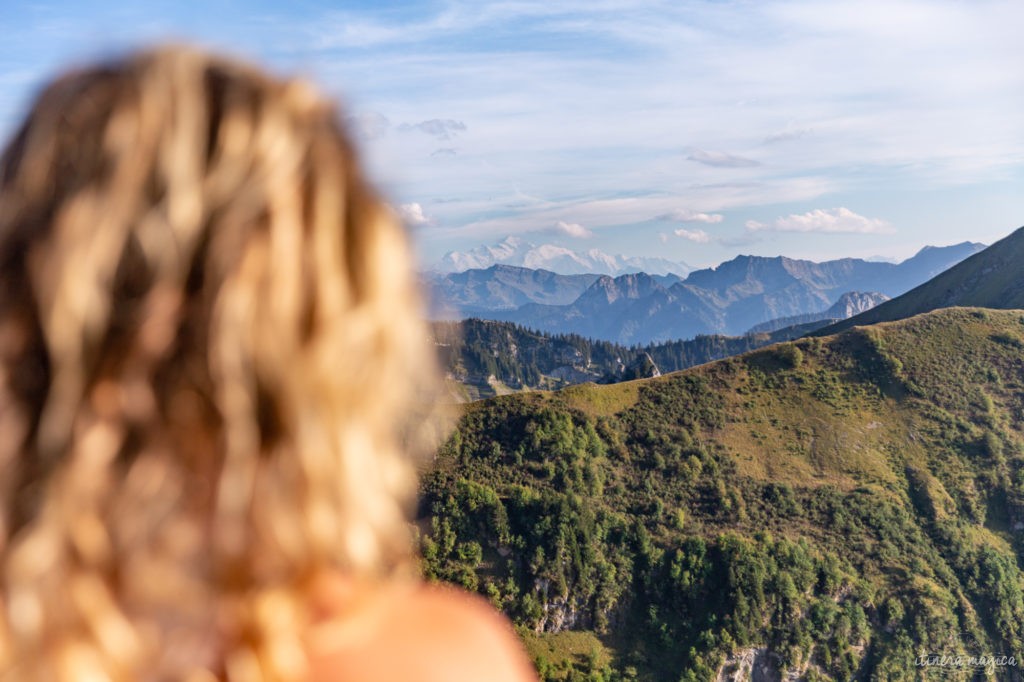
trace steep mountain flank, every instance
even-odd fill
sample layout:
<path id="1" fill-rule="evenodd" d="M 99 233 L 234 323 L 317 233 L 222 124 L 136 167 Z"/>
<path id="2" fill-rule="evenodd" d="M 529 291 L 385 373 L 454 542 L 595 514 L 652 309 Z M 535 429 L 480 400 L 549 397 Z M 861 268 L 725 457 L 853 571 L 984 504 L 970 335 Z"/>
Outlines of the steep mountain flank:
<path id="1" fill-rule="evenodd" d="M 859 325 L 866 325 L 895 320 L 941 308 L 955 306 L 975 306 L 1002 309 L 1024 308 L 1024 226 L 1003 239 L 912 290 L 871 310 L 822 330 L 818 334 L 830 334 Z"/>
<path id="2" fill-rule="evenodd" d="M 952 308 L 825 338 L 806 338 L 655 378 L 606 386 L 580 385 L 553 393 L 518 394 L 471 404 L 423 481 L 420 525 L 425 575 L 476 590 L 514 619 L 545 680 L 712 680 L 756 667 L 777 679 L 921 679 L 921 654 L 995 656 L 988 670 L 996 679 L 1017 679 L 1003 657 L 1024 649 L 1024 312 Z M 943 679 L 969 680 L 984 672 L 970 666 L 942 669 Z"/>

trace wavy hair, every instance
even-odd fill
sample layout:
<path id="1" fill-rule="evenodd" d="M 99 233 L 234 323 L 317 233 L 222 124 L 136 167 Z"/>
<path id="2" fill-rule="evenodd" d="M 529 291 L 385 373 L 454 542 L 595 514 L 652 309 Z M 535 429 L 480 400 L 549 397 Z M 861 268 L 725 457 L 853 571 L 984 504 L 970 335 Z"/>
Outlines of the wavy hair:
<path id="1" fill-rule="evenodd" d="M 407 520 L 416 485 L 412 452 L 431 423 L 422 408 L 436 396 L 435 372 L 405 233 L 364 179 L 333 107 L 303 81 L 274 79 L 249 66 L 184 48 L 164 48 L 66 74 L 44 89 L 0 160 L 0 609 L 0 680 L 226 679 L 236 682 L 301 678 L 304 674 L 303 632 L 311 617 L 303 595 L 321 570 L 368 578 L 409 572 L 412 545 Z"/>

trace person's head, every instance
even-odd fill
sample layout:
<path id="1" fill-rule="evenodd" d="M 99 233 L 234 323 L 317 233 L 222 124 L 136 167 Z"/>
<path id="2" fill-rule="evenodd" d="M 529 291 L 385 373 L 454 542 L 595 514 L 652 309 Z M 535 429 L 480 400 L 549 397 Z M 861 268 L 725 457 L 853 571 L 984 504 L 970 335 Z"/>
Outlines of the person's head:
<path id="1" fill-rule="evenodd" d="M 0 162 L 0 679 L 178 679 L 192 667 L 225 665 L 214 674 L 240 680 L 302 669 L 294 633 L 303 583 L 323 569 L 376 577 L 405 567 L 411 550 L 405 517 L 415 484 L 408 443 L 415 439 L 417 407 L 433 387 L 433 367 L 405 233 L 365 181 L 332 106 L 301 81 L 276 80 L 248 66 L 187 49 L 162 49 L 68 73 L 44 88 Z"/>

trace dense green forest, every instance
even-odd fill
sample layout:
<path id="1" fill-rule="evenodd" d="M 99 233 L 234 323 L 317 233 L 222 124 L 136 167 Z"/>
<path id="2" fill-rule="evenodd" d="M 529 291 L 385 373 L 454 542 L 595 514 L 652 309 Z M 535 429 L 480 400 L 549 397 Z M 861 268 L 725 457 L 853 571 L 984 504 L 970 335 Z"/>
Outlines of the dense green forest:
<path id="1" fill-rule="evenodd" d="M 458 384 L 461 399 L 470 400 L 523 390 L 538 389 L 555 389 L 584 382 L 609 383 L 648 377 L 694 366 L 797 337 L 827 323 L 822 321 L 776 331 L 735 337 L 717 335 L 644 346 L 627 346 L 571 334 L 554 335 L 527 329 L 513 323 L 469 319 L 458 322 L 433 322 L 432 326 L 441 364 L 447 375 Z"/>
<path id="2" fill-rule="evenodd" d="M 544 680 L 708 680 L 754 656 L 795 680 L 917 680 L 938 674 L 945 679 L 1019 679 L 1019 668 L 962 666 L 931 670 L 916 666 L 922 654 L 1022 656 L 1024 644 L 1024 312 L 960 308 L 834 335 L 784 343 L 662 377 L 604 386 L 579 385 L 558 392 L 522 393 L 470 404 L 423 481 L 419 522 L 424 574 L 480 592 L 513 619 Z"/>

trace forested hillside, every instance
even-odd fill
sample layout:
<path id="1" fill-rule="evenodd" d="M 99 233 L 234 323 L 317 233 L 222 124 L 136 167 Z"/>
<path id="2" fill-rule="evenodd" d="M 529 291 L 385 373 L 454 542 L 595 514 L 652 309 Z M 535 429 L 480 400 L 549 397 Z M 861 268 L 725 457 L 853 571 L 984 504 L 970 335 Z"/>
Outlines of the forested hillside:
<path id="1" fill-rule="evenodd" d="M 420 523 L 425 575 L 477 590 L 514 619 L 545 680 L 708 680 L 753 661 L 804 680 L 921 680 L 920 654 L 1017 655 L 1024 651 L 1024 321 L 1024 311 L 948 309 L 888 324 L 774 346 L 655 379 L 502 397 L 471 404 L 422 483 Z M 975 680 L 975 668 L 944 668 L 942 679 Z M 1018 668 L 991 668 L 997 679 L 1015 679 Z"/>
<path id="2" fill-rule="evenodd" d="M 457 384 L 455 392 L 461 400 L 473 400 L 523 390 L 560 388 L 584 382 L 613 383 L 625 380 L 648 377 L 697 365 L 800 336 L 829 321 L 825 320 L 765 333 L 750 334 L 737 337 L 703 336 L 690 340 L 630 347 L 571 334 L 553 335 L 532 331 L 512 323 L 470 319 L 459 322 L 433 322 L 432 328 L 441 364 L 448 377 Z"/>

